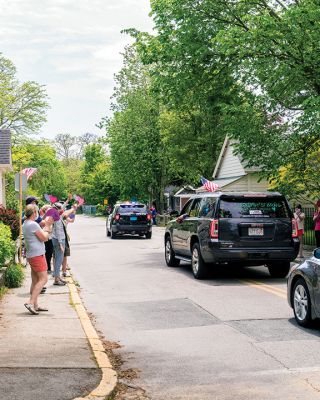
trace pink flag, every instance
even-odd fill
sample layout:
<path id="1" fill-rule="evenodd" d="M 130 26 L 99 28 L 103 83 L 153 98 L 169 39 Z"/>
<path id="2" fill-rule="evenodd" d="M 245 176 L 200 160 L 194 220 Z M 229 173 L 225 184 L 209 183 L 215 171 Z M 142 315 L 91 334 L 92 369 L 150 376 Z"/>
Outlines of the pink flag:
<path id="1" fill-rule="evenodd" d="M 33 174 L 37 172 L 37 168 L 32 168 L 31 166 L 30 168 L 26 168 L 22 170 L 22 173 L 26 175 L 27 175 L 27 180 L 29 180 L 33 175 Z"/>
<path id="2" fill-rule="evenodd" d="M 50 202 L 53 203 L 57 202 L 58 200 L 58 198 L 57 197 L 52 195 L 48 195 L 49 199 L 50 197 Z"/>
<path id="3" fill-rule="evenodd" d="M 75 195 L 74 198 L 77 202 L 79 205 L 79 206 L 83 205 L 85 201 L 84 200 L 81 196 Z"/>

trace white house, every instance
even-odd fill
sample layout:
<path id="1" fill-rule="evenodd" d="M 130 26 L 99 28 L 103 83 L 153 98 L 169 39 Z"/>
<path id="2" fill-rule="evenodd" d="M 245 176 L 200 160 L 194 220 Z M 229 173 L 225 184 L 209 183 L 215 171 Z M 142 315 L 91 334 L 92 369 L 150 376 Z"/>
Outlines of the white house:
<path id="1" fill-rule="evenodd" d="M 6 205 L 5 198 L 5 178 L 4 176 L 5 172 L 12 170 L 11 147 L 11 134 L 9 130 L 0 130 L 0 204 Z"/>
<path id="2" fill-rule="evenodd" d="M 232 191 L 259 192 L 268 190 L 268 181 L 264 179 L 260 180 L 259 172 L 262 170 L 258 167 L 247 167 L 245 162 L 240 155 L 235 154 L 234 145 L 230 139 L 226 137 L 224 142 L 216 165 L 213 174 L 213 179 L 214 183 L 218 184 L 223 191 Z"/>

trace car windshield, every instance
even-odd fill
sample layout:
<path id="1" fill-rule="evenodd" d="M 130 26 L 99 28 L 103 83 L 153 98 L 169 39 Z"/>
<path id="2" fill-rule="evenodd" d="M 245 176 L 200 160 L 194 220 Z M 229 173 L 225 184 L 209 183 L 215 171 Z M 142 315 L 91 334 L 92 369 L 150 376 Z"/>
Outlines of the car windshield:
<path id="1" fill-rule="evenodd" d="M 118 213 L 122 214 L 133 213 L 146 213 L 147 211 L 147 210 L 146 206 L 142 204 L 138 205 L 128 204 L 124 204 L 119 206 Z"/>
<path id="2" fill-rule="evenodd" d="M 220 201 L 219 210 L 219 218 L 241 218 L 245 217 L 258 218 L 289 218 L 289 211 L 284 200 L 279 198 L 245 198 L 247 199 L 239 198 L 232 198 L 230 199 L 224 199 Z"/>

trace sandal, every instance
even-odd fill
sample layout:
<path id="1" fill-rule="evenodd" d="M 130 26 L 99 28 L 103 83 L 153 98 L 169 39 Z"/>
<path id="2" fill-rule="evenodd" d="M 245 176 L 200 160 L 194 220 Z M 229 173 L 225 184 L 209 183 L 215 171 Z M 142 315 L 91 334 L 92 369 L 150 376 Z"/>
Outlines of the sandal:
<path id="1" fill-rule="evenodd" d="M 55 282 L 54 281 L 53 285 L 64 286 L 66 285 L 66 282 L 59 280 Z"/>
<path id="2" fill-rule="evenodd" d="M 46 308 L 40 307 L 38 306 L 35 310 L 38 312 L 46 312 L 49 310 Z"/>
<path id="3" fill-rule="evenodd" d="M 34 307 L 33 304 L 25 303 L 24 305 L 28 310 L 31 314 L 36 315 L 40 314 L 39 313 Z"/>

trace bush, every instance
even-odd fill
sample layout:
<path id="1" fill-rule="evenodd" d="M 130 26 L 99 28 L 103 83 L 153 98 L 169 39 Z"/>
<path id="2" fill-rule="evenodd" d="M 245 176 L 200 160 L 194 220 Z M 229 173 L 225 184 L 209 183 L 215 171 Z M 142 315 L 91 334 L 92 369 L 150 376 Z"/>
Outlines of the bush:
<path id="1" fill-rule="evenodd" d="M 15 210 L 7 209 L 5 207 L 0 205 L 0 221 L 4 224 L 10 227 L 12 235 L 12 239 L 15 240 L 19 235 L 19 217 Z"/>
<path id="2" fill-rule="evenodd" d="M 12 264 L 7 267 L 7 268 L 5 272 L 5 278 L 4 282 L 6 287 L 11 288 L 16 288 L 21 286 L 24 278 L 24 273 L 22 268 L 21 265 L 17 264 Z"/>
<path id="3" fill-rule="evenodd" d="M 15 244 L 11 238 L 11 232 L 9 226 L 4 225 L 1 221 L 0 224 L 0 268 L 6 263 L 4 262 L 10 261 L 13 259 L 15 252 Z"/>

